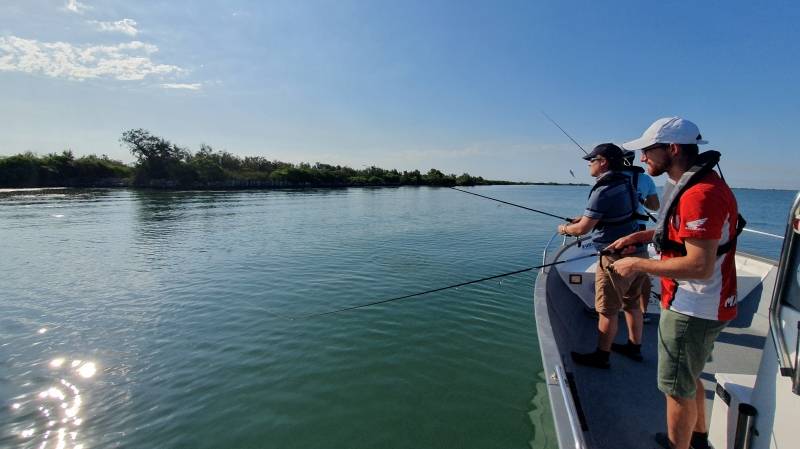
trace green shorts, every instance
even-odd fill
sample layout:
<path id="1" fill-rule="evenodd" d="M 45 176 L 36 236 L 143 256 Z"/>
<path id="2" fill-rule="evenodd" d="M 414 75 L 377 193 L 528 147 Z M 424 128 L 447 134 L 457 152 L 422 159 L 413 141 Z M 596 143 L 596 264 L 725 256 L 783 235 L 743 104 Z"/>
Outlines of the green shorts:
<path id="1" fill-rule="evenodd" d="M 715 340 L 729 322 L 709 320 L 685 315 L 673 311 L 662 309 L 659 322 L 658 337 L 658 388 L 667 395 L 683 398 L 694 398 L 696 393 L 696 382 L 712 352 Z"/>

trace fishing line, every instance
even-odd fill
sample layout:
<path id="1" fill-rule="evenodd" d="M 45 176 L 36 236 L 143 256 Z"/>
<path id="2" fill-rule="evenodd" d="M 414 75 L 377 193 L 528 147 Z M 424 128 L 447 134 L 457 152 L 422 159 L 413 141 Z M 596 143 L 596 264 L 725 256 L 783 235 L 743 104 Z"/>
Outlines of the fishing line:
<path id="1" fill-rule="evenodd" d="M 598 252 L 574 258 L 526 268 L 513 271 L 466 282 L 407 295 L 376 301 L 320 313 L 291 317 L 274 314 L 286 319 L 293 320 L 312 318 L 353 310 L 386 303 L 410 298 L 459 287 L 482 282 L 490 280 L 514 275 L 530 271 L 592 257 L 597 257 L 600 253 Z"/>
<path id="2" fill-rule="evenodd" d="M 571 223 L 572 222 L 572 218 L 563 217 L 539 210 L 531 208 L 508 202 L 494 198 L 471 192 L 453 187 L 448 187 L 457 191 L 477 196 L 495 201 L 524 209 L 542 214 L 552 217 L 561 219 Z"/>

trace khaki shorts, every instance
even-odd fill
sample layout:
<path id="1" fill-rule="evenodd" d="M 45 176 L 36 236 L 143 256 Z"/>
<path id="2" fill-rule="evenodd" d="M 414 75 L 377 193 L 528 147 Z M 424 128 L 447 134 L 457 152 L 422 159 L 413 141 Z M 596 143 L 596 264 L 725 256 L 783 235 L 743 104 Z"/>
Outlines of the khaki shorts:
<path id="1" fill-rule="evenodd" d="M 694 398 L 696 393 L 696 382 L 712 352 L 715 341 L 728 322 L 711 320 L 688 316 L 666 309 L 662 309 L 659 322 L 658 337 L 658 367 L 657 374 L 659 390 L 670 396 L 685 398 Z"/>
<path id="2" fill-rule="evenodd" d="M 651 286 L 649 276 L 645 273 L 636 273 L 628 277 L 623 277 L 616 273 L 610 273 L 605 269 L 613 262 L 622 258 L 620 255 L 601 255 L 595 277 L 595 307 L 598 313 L 606 315 L 618 313 L 621 309 L 630 310 L 639 308 L 639 298 L 643 293 L 649 295 Z M 640 252 L 623 257 L 630 257 L 648 258 L 647 252 Z"/>

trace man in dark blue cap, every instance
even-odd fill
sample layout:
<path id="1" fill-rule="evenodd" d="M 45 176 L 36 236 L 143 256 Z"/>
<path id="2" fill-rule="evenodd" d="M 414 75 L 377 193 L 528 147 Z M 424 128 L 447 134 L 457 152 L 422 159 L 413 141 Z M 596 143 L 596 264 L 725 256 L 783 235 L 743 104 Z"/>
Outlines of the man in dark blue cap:
<path id="1" fill-rule="evenodd" d="M 595 308 L 599 315 L 599 340 L 595 351 L 588 353 L 571 352 L 572 360 L 578 364 L 600 368 L 608 368 L 611 349 L 637 361 L 641 361 L 642 312 L 639 306 L 639 298 L 645 285 L 649 285 L 649 277 L 643 273 L 623 277 L 607 268 L 622 256 L 612 254 L 600 255 L 595 278 Z M 639 230 L 636 215 L 637 204 L 630 178 L 621 172 L 624 166 L 624 154 L 622 149 L 611 143 L 605 143 L 595 147 L 584 159 L 588 160 L 590 174 L 598 180 L 591 190 L 586 208 L 582 216 L 574 219 L 573 223 L 559 225 L 558 232 L 567 235 L 579 236 L 593 231 L 593 243 L 600 252 L 614 241 Z M 618 316 L 620 309 L 625 312 L 629 338 L 627 344 L 613 344 L 618 329 Z M 648 257 L 643 249 L 632 256 L 639 257 Z"/>

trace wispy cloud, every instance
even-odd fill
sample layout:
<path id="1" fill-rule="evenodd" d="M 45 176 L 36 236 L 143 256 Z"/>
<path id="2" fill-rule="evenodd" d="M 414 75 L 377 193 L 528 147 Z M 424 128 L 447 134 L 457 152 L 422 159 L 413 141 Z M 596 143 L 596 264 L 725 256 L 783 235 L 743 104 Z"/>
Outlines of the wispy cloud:
<path id="1" fill-rule="evenodd" d="M 99 30 L 109 32 L 119 32 L 131 36 L 135 36 L 138 34 L 137 23 L 135 20 L 126 18 L 121 20 L 112 22 L 105 22 L 93 20 L 88 22 L 95 25 Z"/>
<path id="2" fill-rule="evenodd" d="M 63 42 L 43 42 L 11 36 L 0 38 L 0 71 L 7 71 L 29 73 L 38 73 L 53 77 L 80 81 L 97 78 L 109 78 L 126 81 L 143 79 L 149 76 L 176 74 L 184 71 L 179 66 L 155 63 L 150 57 L 159 50 L 157 46 L 137 41 L 110 46 L 77 46 Z"/>
<path id="3" fill-rule="evenodd" d="M 164 83 L 159 86 L 166 89 L 173 89 L 194 90 L 200 90 L 202 87 L 202 83 Z"/>
<path id="4" fill-rule="evenodd" d="M 66 4 L 65 6 L 66 10 L 76 13 L 81 14 L 86 10 L 91 9 L 89 6 L 76 0 L 67 0 Z"/>

